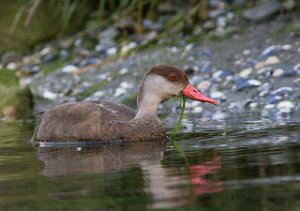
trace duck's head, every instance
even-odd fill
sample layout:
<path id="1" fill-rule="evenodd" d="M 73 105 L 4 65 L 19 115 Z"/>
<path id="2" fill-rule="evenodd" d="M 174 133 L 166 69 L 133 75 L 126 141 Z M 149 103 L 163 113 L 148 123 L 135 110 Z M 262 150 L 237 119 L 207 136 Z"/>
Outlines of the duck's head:
<path id="1" fill-rule="evenodd" d="M 156 97 L 161 101 L 173 96 L 179 96 L 183 95 L 190 99 L 198 101 L 210 103 L 216 105 L 217 101 L 205 96 L 199 91 L 191 85 L 184 71 L 177 67 L 170 65 L 159 65 L 152 67 L 146 75 L 143 82 L 141 87 L 140 92 L 138 99 L 138 104 L 142 97 L 144 101 L 148 98 L 152 99 Z"/>

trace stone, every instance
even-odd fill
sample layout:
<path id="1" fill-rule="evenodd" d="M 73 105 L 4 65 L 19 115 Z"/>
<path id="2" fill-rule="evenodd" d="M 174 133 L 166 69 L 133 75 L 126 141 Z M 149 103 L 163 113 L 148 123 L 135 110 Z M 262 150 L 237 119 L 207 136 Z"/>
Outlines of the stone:
<path id="1" fill-rule="evenodd" d="M 217 91 L 213 92 L 210 94 L 210 96 L 213 100 L 214 99 L 226 99 L 225 94 L 221 92 Z"/>
<path id="2" fill-rule="evenodd" d="M 223 28 L 227 25 L 227 21 L 226 17 L 222 16 L 221 16 L 217 18 L 217 26 L 221 28 Z"/>
<path id="3" fill-rule="evenodd" d="M 290 77 L 294 76 L 299 75 L 299 72 L 293 69 L 284 69 L 282 76 L 283 77 Z"/>
<path id="4" fill-rule="evenodd" d="M 277 0 L 268 0 L 270 1 L 265 1 L 253 8 L 247 9 L 243 11 L 242 16 L 246 19 L 253 21 L 260 21 L 265 20 L 265 19 L 270 17 L 274 14 L 278 12 L 282 9 L 282 4 Z"/>
<path id="5" fill-rule="evenodd" d="M 271 104 L 268 104 L 263 107 L 266 109 L 271 109 L 275 108 L 275 105 Z"/>
<path id="6" fill-rule="evenodd" d="M 280 60 L 277 56 L 270 56 L 270 58 L 269 56 L 265 62 L 265 65 L 272 65 L 277 64 L 281 61 Z"/>
<path id="7" fill-rule="evenodd" d="M 66 73 L 73 73 L 78 71 L 78 67 L 74 65 L 68 65 L 64 67 L 61 69 L 61 72 Z"/>
<path id="8" fill-rule="evenodd" d="M 54 99 L 58 98 L 58 94 L 50 91 L 48 90 L 44 90 L 43 95 L 42 93 L 43 98 L 49 99 L 52 100 L 56 100 Z"/>
<path id="9" fill-rule="evenodd" d="M 212 74 L 214 75 L 212 75 L 213 79 L 214 79 L 219 82 L 223 81 L 221 80 L 228 76 L 232 76 L 233 74 L 234 73 L 230 70 L 220 70 L 218 71 Z"/>
<path id="10" fill-rule="evenodd" d="M 17 63 L 22 61 L 23 57 L 19 52 L 13 51 L 8 51 L 4 53 L 1 58 L 1 63 L 4 67 L 5 66 L 10 63 Z"/>
<path id="11" fill-rule="evenodd" d="M 283 69 L 275 69 L 272 74 L 272 76 L 277 77 L 279 77 L 283 75 L 284 71 Z"/>
<path id="12" fill-rule="evenodd" d="M 253 72 L 253 68 L 249 68 L 242 70 L 239 74 L 240 77 L 248 78 L 252 73 Z"/>
<path id="13" fill-rule="evenodd" d="M 264 49 L 261 54 L 260 57 L 267 57 L 275 54 L 283 50 L 289 50 L 291 49 L 291 45 L 287 44 L 283 45 L 272 45 Z"/>
<path id="14" fill-rule="evenodd" d="M 41 62 L 47 63 L 52 61 L 55 60 L 55 55 L 51 53 L 47 54 L 43 56 L 42 56 L 41 60 L 43 61 Z"/>
<path id="15" fill-rule="evenodd" d="M 236 91 L 242 91 L 246 89 L 257 87 L 261 85 L 261 82 L 257 80 L 252 79 L 248 80 L 245 78 L 238 77 L 234 79 L 236 86 Z"/>
<path id="16" fill-rule="evenodd" d="M 280 102 L 277 106 L 277 109 L 282 113 L 288 113 L 292 112 L 295 107 L 294 103 L 290 101 L 284 101 Z"/>
<path id="17" fill-rule="evenodd" d="M 205 91 L 209 89 L 211 85 L 211 82 L 207 80 L 205 81 L 200 82 L 197 86 L 197 90 L 198 89 L 201 91 Z"/>
<path id="18" fill-rule="evenodd" d="M 206 21 L 203 25 L 203 29 L 208 30 L 212 30 L 216 28 L 216 25 L 214 21 L 210 20 Z"/>

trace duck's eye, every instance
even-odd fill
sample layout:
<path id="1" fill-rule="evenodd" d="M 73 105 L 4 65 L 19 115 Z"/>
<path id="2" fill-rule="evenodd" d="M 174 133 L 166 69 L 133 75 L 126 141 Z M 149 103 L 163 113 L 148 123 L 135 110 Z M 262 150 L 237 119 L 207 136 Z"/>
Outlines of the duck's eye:
<path id="1" fill-rule="evenodd" d="M 168 77 L 169 79 L 173 81 L 177 80 L 177 78 L 176 74 L 172 73 L 170 73 Z"/>

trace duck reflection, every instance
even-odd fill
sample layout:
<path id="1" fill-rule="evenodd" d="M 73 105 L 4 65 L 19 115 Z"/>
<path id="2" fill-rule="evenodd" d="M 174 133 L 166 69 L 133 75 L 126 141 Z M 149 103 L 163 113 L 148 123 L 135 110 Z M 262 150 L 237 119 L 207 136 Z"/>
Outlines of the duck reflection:
<path id="1" fill-rule="evenodd" d="M 72 147 L 56 148 L 38 148 L 38 157 L 44 164 L 42 174 L 49 177 L 79 174 L 85 174 L 104 173 L 132 168 L 133 167 L 139 167 L 142 172 L 144 184 L 143 189 L 152 200 L 149 208 L 159 209 L 176 207 L 194 204 L 197 201 L 195 196 L 202 195 L 209 193 L 218 192 L 223 190 L 223 183 L 210 177 L 222 170 L 221 160 L 221 156 L 213 156 L 210 161 L 200 162 L 200 157 L 196 163 L 186 166 L 186 164 L 174 165 L 167 161 L 169 156 L 164 157 L 165 149 L 165 141 L 157 141 L 155 142 L 137 142 L 100 145 L 96 146 L 84 146 L 77 148 Z"/>
<path id="2" fill-rule="evenodd" d="M 44 167 L 41 173 L 45 176 L 58 176 L 80 174 L 84 174 L 103 173 L 116 170 L 124 169 L 140 165 L 143 163 L 151 164 L 152 163 L 159 163 L 163 156 L 163 153 L 165 149 L 165 142 L 163 141 L 139 142 L 95 145 L 89 145 L 78 147 L 64 147 L 56 148 L 52 147 L 46 148 L 38 148 L 38 159 L 44 163 Z"/>

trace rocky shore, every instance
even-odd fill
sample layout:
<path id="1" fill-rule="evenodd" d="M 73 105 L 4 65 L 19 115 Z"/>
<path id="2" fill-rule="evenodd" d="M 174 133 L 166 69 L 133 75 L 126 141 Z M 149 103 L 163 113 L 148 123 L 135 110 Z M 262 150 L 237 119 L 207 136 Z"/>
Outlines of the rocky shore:
<path id="1" fill-rule="evenodd" d="M 273 16 L 280 11 L 289 9 L 290 5 L 286 3 L 278 5 L 278 1 L 272 1 L 243 11 L 241 18 L 231 11 L 227 11 L 219 5 L 224 1 L 218 1 L 216 8 L 209 13 L 212 17 L 200 27 L 195 27 L 193 33 L 189 35 L 177 35 L 170 38 L 159 33 L 162 27 L 159 22 L 144 21 L 145 29 L 142 37 L 133 37 L 125 42 L 114 42 L 120 32 L 120 28 L 112 27 L 100 32 L 96 36 L 89 33 L 80 33 L 75 36 L 40 46 L 35 52 L 24 57 L 20 61 L 18 53 L 2 56 L 2 66 L 8 69 L 14 70 L 20 79 L 20 85 L 30 85 L 36 101 L 35 111 L 41 111 L 58 104 L 83 100 L 102 99 L 124 103 L 134 108 L 136 93 L 145 72 L 155 64 L 164 63 L 177 65 L 183 68 L 189 76 L 191 83 L 204 93 L 220 102 L 219 106 L 214 107 L 194 102 L 187 101 L 187 112 L 194 113 L 200 113 L 203 118 L 221 119 L 229 113 L 257 112 L 263 116 L 290 115 L 300 110 L 300 28 L 297 24 L 298 17 L 297 12 Z M 178 105 L 177 100 L 172 100 L 162 105 L 159 111 L 161 114 L 175 112 Z M 256 12 L 265 14 L 252 15 Z M 90 41 L 96 39 L 95 45 Z M 153 42 L 157 43 L 149 48 Z"/>

